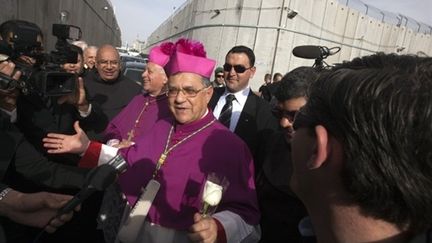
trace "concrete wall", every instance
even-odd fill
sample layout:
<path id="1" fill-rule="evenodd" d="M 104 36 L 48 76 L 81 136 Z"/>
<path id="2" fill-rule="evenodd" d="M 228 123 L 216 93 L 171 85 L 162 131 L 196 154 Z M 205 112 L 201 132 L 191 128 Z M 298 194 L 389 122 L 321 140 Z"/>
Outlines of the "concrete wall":
<path id="1" fill-rule="evenodd" d="M 45 46 L 48 51 L 53 49 L 55 44 L 56 39 L 51 34 L 52 23 L 61 23 L 79 26 L 82 31 L 82 39 L 92 45 L 111 44 L 117 46 L 121 46 L 121 35 L 113 9 L 109 0 L 17 0 L 2 0 L 0 11 L 0 23 L 10 19 L 21 19 L 36 23 L 43 30 L 45 38 Z M 61 11 L 66 11 L 68 14 L 67 18 L 62 22 L 60 16 Z"/>
<path id="2" fill-rule="evenodd" d="M 165 40 L 175 40 L 182 36 L 202 41 L 206 48 L 209 57 L 216 59 L 219 66 L 223 65 L 226 52 L 235 45 L 245 45 L 251 47 L 256 55 L 257 73 L 251 82 L 252 88 L 256 90 L 262 84 L 265 73 L 286 72 L 302 65 L 311 66 L 314 61 L 294 57 L 291 52 L 294 47 L 300 45 L 320 45 L 330 47 L 341 47 L 341 51 L 335 55 L 328 57 L 325 61 L 331 64 L 380 51 L 387 52 L 396 52 L 402 54 L 414 54 L 423 53 L 432 56 L 432 37 L 430 31 L 413 30 L 407 21 L 397 24 L 390 23 L 366 14 L 367 11 L 357 10 L 335 0 L 189 0 L 149 36 L 147 50 L 152 46 Z M 293 18 L 288 18 L 288 13 L 294 9 L 298 14 Z"/>

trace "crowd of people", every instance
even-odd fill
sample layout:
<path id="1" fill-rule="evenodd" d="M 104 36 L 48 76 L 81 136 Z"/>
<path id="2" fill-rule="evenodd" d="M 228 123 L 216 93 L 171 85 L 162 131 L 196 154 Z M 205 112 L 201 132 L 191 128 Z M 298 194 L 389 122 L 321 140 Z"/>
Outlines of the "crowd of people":
<path id="1" fill-rule="evenodd" d="M 36 56 L 25 53 L 0 61 L 0 224 L 0 242 L 432 242 L 432 199 L 429 194 L 432 184 L 432 58 L 380 53 L 355 59 L 321 70 L 310 67 L 298 67 L 285 74 L 265 74 L 265 84 L 256 92 L 249 85 L 256 72 L 254 51 L 247 46 L 237 45 L 227 51 L 224 63 L 216 68 L 216 61 L 207 56 L 204 44 L 194 40 L 181 38 L 173 42 L 163 42 L 150 50 L 140 86 L 121 74 L 121 63 L 118 51 L 112 45 L 90 46 L 82 41 L 73 42 L 70 48 L 77 56 L 77 63 L 63 63 L 60 67 L 63 72 L 72 74 L 76 84 L 72 92 L 52 96 L 31 87 L 24 93 L 22 87 L 16 84 L 28 74 L 24 69 L 37 70 L 39 63 Z M 125 160 L 128 169 L 105 188 L 92 194 L 73 210 L 63 210 L 75 194 L 87 186 L 95 171 L 115 160 Z M 44 35 L 34 23 L 12 19 L 0 25 L 0 41 L 14 48 L 13 33 L 17 24 L 39 30 L 36 37 L 41 51 Z M 24 79 L 30 84 L 33 75 Z"/>

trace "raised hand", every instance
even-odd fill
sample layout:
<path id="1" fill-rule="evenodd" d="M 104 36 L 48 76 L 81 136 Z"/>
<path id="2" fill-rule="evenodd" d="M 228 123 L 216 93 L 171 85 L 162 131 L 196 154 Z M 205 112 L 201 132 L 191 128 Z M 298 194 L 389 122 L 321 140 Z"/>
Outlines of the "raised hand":
<path id="1" fill-rule="evenodd" d="M 78 77 L 77 86 L 75 92 L 61 97 L 56 101 L 60 104 L 66 103 L 74 105 L 81 111 L 87 112 L 89 107 L 88 100 L 87 102 L 86 96 L 83 79 L 80 77 Z"/>
<path id="2" fill-rule="evenodd" d="M 47 152 L 53 154 L 68 153 L 81 154 L 85 152 L 91 142 L 85 133 L 80 127 L 78 121 L 74 122 L 74 127 L 76 134 L 74 135 L 68 135 L 55 133 L 51 133 L 47 134 L 47 137 L 43 139 L 44 147 L 48 149 Z"/>
<path id="3" fill-rule="evenodd" d="M 0 88 L 0 108 L 10 111 L 14 110 L 16 107 L 17 98 L 20 92 L 16 89 L 2 90 Z M 21 75 L 21 71 L 17 71 L 14 75 L 15 64 L 11 62 L 5 61 L 4 61 L 0 63 L 0 73 L 1 73 L 12 78 L 13 79 L 18 80 Z"/>

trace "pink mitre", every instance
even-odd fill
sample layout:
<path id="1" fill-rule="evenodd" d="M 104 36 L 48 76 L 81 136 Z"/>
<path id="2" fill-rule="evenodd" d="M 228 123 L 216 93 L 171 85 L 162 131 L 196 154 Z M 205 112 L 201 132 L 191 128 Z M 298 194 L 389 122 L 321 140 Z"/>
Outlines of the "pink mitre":
<path id="1" fill-rule="evenodd" d="M 216 64 L 216 61 L 206 57 L 206 52 L 202 43 L 195 41 L 183 38 L 178 40 L 175 44 L 175 49 L 170 59 L 165 68 L 166 68 L 168 76 L 170 76 L 180 72 L 188 72 L 198 74 L 205 78 L 210 79 L 214 68 Z"/>
<path id="2" fill-rule="evenodd" d="M 148 58 L 148 61 L 157 64 L 162 67 L 166 67 L 165 66 L 168 62 L 170 58 L 170 56 L 173 52 L 175 47 L 173 42 L 165 42 L 160 45 L 152 48 L 150 51 Z"/>

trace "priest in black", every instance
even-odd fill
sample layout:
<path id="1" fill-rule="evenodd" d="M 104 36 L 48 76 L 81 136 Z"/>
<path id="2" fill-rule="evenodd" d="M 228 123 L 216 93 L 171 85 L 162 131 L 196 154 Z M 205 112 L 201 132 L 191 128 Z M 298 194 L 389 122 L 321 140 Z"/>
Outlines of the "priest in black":
<path id="1" fill-rule="evenodd" d="M 141 92 L 142 87 L 121 74 L 121 65 L 118 51 L 112 45 L 103 45 L 98 49 L 96 59 L 96 69 L 91 71 L 85 76 L 84 81 L 87 91 L 87 95 L 89 102 L 101 109 L 105 119 L 101 119 L 103 122 L 97 125 L 93 124 L 93 130 L 88 133 L 89 137 L 100 140 L 102 137 L 102 133 L 109 121 L 119 113 L 131 100 L 135 96 Z M 88 130 L 90 129 L 84 126 L 84 130 Z"/>

